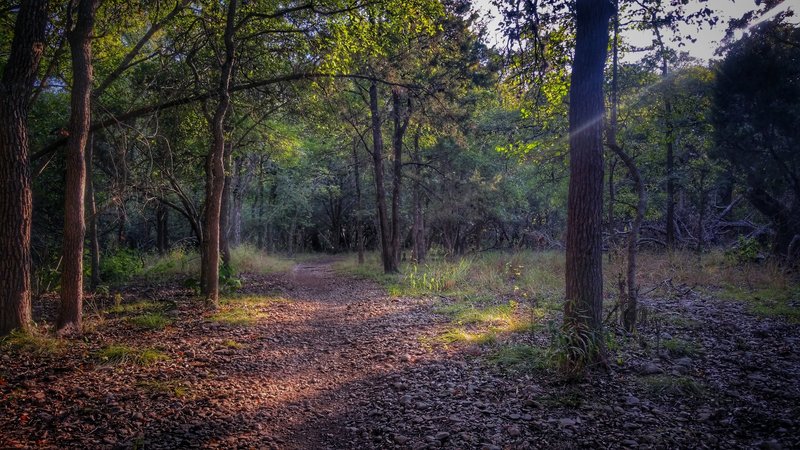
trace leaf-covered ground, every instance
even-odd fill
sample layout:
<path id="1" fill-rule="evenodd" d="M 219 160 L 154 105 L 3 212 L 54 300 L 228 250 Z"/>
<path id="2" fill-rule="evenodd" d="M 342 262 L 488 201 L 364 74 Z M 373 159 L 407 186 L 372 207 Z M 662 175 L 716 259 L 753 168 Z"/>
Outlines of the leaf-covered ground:
<path id="1" fill-rule="evenodd" d="M 648 302 L 651 318 L 644 321 L 640 335 L 628 340 L 618 338 L 608 374 L 597 374 L 582 382 L 567 382 L 547 369 L 497 366 L 495 346 L 463 343 L 445 345 L 440 337 L 450 329 L 449 318 L 435 312 L 441 299 L 390 298 L 376 283 L 335 274 L 327 261 L 301 263 L 288 274 L 245 276 L 243 290 L 216 313 L 206 312 L 187 290 L 171 285 L 131 286 L 118 301 L 88 302 L 87 333 L 79 340 L 61 342 L 40 337 L 29 342 L 18 337 L 3 344 L 0 371 L 0 447 L 167 448 L 185 447 L 262 448 L 713 448 L 800 448 L 800 326 L 779 320 L 754 317 L 740 303 L 719 301 L 693 293 Z M 37 317 L 50 317 L 56 299 L 46 299 L 37 305 Z"/>

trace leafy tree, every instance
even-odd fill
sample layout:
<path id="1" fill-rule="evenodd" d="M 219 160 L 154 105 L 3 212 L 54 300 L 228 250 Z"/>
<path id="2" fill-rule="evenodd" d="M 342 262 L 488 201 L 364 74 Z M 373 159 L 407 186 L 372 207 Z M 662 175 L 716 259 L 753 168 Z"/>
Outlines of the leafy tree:
<path id="1" fill-rule="evenodd" d="M 732 45 L 725 59 L 718 67 L 713 99 L 713 109 L 711 120 L 715 128 L 716 148 L 712 155 L 730 164 L 741 182 L 747 187 L 746 195 L 752 205 L 772 223 L 775 236 L 773 248 L 774 252 L 787 258 L 797 258 L 800 247 L 800 154 L 797 150 L 800 142 L 800 28 L 782 23 L 780 18 L 755 28 L 743 39 Z"/>

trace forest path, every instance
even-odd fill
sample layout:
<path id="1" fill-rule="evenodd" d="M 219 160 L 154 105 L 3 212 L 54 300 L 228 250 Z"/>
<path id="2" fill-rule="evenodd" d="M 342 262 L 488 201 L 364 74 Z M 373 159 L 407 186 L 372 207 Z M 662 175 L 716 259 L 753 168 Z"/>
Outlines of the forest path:
<path id="1" fill-rule="evenodd" d="M 89 304 L 91 318 L 82 339 L 65 342 L 62 351 L 51 354 L 2 353 L 0 363 L 0 448 L 198 448 L 353 449 L 413 448 L 489 449 L 638 448 L 800 448 L 800 353 L 800 325 L 752 316 L 741 303 L 721 301 L 699 294 L 646 301 L 659 322 L 641 324 L 646 341 L 661 343 L 656 349 L 629 342 L 617 350 L 610 372 L 572 384 L 548 370 L 507 371 L 490 362 L 501 345 L 445 344 L 442 335 L 454 326 L 447 317 L 433 313 L 438 299 L 392 298 L 378 284 L 334 272 L 331 258 L 299 263 L 290 272 L 267 275 L 242 274 L 243 288 L 216 313 L 206 310 L 194 294 L 174 281 L 162 284 L 146 281 L 126 287 L 123 312 L 114 312 L 113 304 Z M 160 310 L 172 321 L 162 329 L 141 327 L 136 320 Z M 38 303 L 40 321 L 58 304 L 55 296 Z M 130 349 L 125 358 L 112 363 L 101 356 L 121 347 Z M 152 350 L 163 356 L 150 363 L 137 363 L 138 356 Z M 237 311 L 250 320 L 228 323 L 219 316 Z M 541 351 L 522 355 L 534 365 L 543 357 Z"/>

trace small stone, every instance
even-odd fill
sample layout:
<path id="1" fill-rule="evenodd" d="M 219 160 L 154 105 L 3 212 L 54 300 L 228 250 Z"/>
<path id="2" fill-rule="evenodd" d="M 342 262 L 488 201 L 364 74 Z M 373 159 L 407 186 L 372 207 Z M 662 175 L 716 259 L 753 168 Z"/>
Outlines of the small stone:
<path id="1" fill-rule="evenodd" d="M 759 446 L 760 449 L 767 450 L 781 450 L 782 448 L 781 444 L 777 441 L 773 439 L 765 441 L 763 441 Z"/>
<path id="2" fill-rule="evenodd" d="M 634 440 L 630 439 L 627 439 L 622 441 L 622 444 L 627 447 L 634 447 L 632 448 L 638 447 L 638 442 Z"/>
<path id="3" fill-rule="evenodd" d="M 559 420 L 559 425 L 562 427 L 572 427 L 576 425 L 576 421 L 574 419 L 568 418 L 563 418 Z"/>
<path id="4" fill-rule="evenodd" d="M 449 432 L 441 431 L 443 432 L 438 432 L 434 437 L 436 440 L 441 441 L 448 439 L 450 437 L 450 433 Z"/>
<path id="5" fill-rule="evenodd" d="M 402 445 L 408 442 L 409 440 L 409 438 L 405 436 L 401 435 L 395 435 L 394 437 L 394 441 L 398 444 Z"/>
<path id="6" fill-rule="evenodd" d="M 628 396 L 625 401 L 626 405 L 631 406 L 639 405 L 640 401 L 637 397 L 633 396 Z"/>
<path id="7" fill-rule="evenodd" d="M 519 427 L 515 425 L 508 428 L 508 432 L 509 436 L 514 437 L 518 437 L 521 435 L 521 431 Z"/>
<path id="8" fill-rule="evenodd" d="M 639 369 L 640 373 L 644 375 L 653 375 L 662 373 L 664 371 L 656 364 L 651 362 L 646 364 Z"/>

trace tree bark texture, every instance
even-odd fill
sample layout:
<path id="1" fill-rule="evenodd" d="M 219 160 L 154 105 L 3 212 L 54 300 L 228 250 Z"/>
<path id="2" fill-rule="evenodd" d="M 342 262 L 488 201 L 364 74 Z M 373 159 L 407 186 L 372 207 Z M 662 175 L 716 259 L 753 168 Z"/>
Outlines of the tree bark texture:
<path id="1" fill-rule="evenodd" d="M 210 306 L 217 308 L 219 296 L 220 219 L 223 193 L 225 181 L 224 158 L 226 137 L 224 123 L 230 104 L 230 86 L 233 76 L 235 61 L 235 20 L 237 5 L 237 0 L 229 0 L 227 12 L 226 27 L 224 34 L 225 50 L 225 57 L 221 70 L 218 91 L 218 103 L 210 124 L 212 139 L 212 145 L 206 160 L 206 182 L 205 211 L 203 231 L 203 249 L 201 261 L 201 292 Z"/>
<path id="2" fill-rule="evenodd" d="M 29 102 L 44 47 L 45 29 L 47 22 L 47 0 L 23 0 L 17 15 L 9 57 L 0 81 L 0 337 L 16 329 L 27 329 L 31 319 L 31 252 L 30 248 L 32 212 L 31 176 L 29 158 L 28 122 Z"/>
<path id="3" fill-rule="evenodd" d="M 91 117 L 91 93 L 93 73 L 92 56 L 92 34 L 98 0 L 80 0 L 77 4 L 77 16 L 74 28 L 68 32 L 68 41 L 70 45 L 73 79 L 71 95 L 71 109 L 69 131 L 69 138 L 66 151 L 65 212 L 63 244 L 63 266 L 61 278 L 61 303 L 56 328 L 59 333 L 80 333 L 82 322 L 83 278 L 83 255 L 85 231 L 85 200 L 86 168 L 85 151 L 89 136 Z"/>
<path id="4" fill-rule="evenodd" d="M 569 362 L 578 369 L 602 360 L 604 356 L 601 315 L 603 298 L 602 255 L 603 153 L 602 131 L 604 106 L 603 87 L 603 71 L 607 53 L 609 20 L 614 6 L 607 0 L 576 0 L 577 23 L 576 47 L 571 78 L 569 115 L 570 129 L 570 172 L 566 245 L 566 295 L 564 321 L 565 332 L 574 339 L 568 353 Z"/>
<path id="5" fill-rule="evenodd" d="M 391 238 L 387 215 L 385 186 L 384 185 L 383 154 L 383 140 L 382 136 L 380 112 L 378 102 L 378 95 L 377 82 L 373 81 L 370 86 L 369 92 L 373 137 L 373 146 L 372 153 L 374 169 L 374 176 L 376 187 L 376 206 L 378 210 L 378 216 L 382 250 L 381 255 L 385 273 L 393 273 L 397 272 L 397 265 L 392 250 Z"/>

